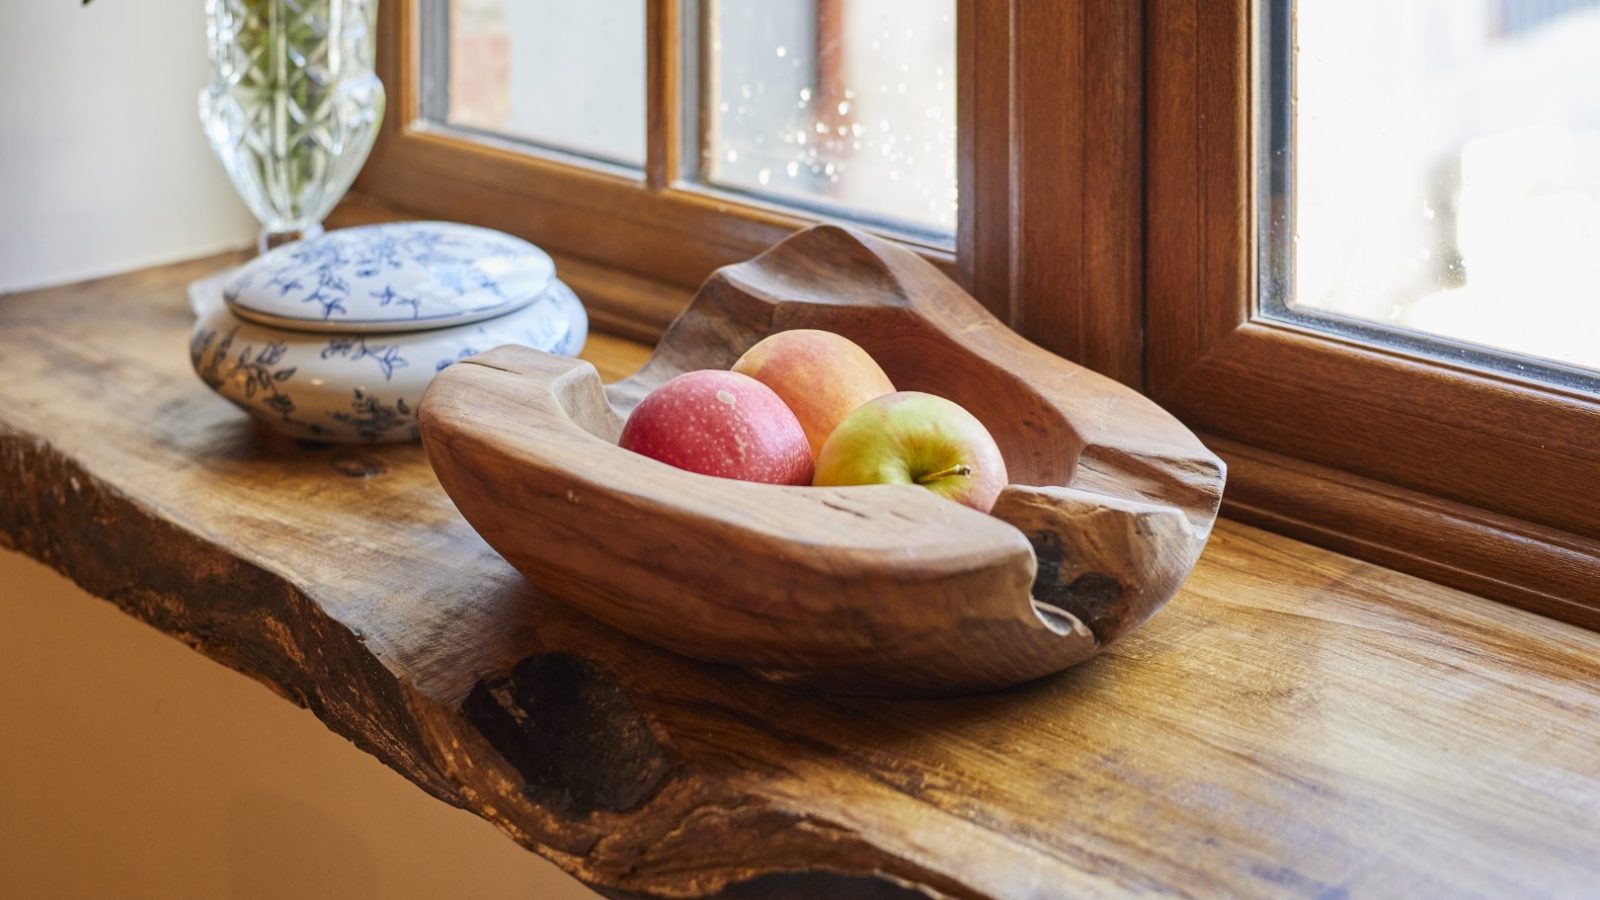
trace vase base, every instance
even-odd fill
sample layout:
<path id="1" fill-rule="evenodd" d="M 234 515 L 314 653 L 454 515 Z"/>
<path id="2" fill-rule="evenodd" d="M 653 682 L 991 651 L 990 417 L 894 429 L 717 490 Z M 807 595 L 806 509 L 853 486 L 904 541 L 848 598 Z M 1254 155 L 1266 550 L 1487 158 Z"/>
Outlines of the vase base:
<path id="1" fill-rule="evenodd" d="M 316 237 L 324 233 L 324 228 L 319 222 L 301 229 L 279 230 L 264 228 L 259 231 L 257 246 L 258 254 L 264 254 L 275 247 L 303 239 Z"/>

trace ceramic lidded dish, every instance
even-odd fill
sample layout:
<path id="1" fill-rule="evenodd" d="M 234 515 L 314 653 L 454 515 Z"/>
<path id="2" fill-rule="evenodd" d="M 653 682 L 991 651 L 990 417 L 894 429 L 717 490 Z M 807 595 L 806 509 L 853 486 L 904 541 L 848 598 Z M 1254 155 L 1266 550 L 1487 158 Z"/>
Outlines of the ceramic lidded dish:
<path id="1" fill-rule="evenodd" d="M 237 269 L 191 285 L 191 299 L 198 316 L 191 342 L 191 364 L 209 387 L 277 431 L 297 438 L 334 442 L 397 442 L 417 439 L 416 406 L 433 376 L 454 363 L 502 344 L 519 344 L 559 355 L 576 356 L 587 337 L 587 315 L 575 294 L 556 278 L 550 256 L 526 241 L 488 229 L 446 222 L 404 222 L 352 227 L 275 248 Z"/>

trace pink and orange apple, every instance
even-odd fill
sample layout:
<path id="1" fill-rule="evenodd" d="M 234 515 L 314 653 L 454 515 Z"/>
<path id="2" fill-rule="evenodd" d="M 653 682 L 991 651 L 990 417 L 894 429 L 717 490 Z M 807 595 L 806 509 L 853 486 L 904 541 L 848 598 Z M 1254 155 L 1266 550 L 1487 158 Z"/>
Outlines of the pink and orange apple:
<path id="1" fill-rule="evenodd" d="M 732 371 L 751 376 L 772 389 L 792 410 L 806 435 L 813 456 L 820 454 L 823 444 L 842 421 L 865 402 L 896 390 L 886 374 L 865 350 L 851 340 L 831 332 L 809 329 L 795 329 L 772 334 L 752 346 L 732 367 Z"/>

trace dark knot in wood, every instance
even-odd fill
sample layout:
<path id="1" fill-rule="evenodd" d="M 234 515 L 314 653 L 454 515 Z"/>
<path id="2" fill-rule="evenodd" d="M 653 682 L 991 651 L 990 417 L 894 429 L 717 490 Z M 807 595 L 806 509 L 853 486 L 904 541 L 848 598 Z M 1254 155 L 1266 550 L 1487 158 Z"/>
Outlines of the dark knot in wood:
<path id="1" fill-rule="evenodd" d="M 533 800 L 562 814 L 580 816 L 598 810 L 618 812 L 634 809 L 650 799 L 669 773 L 671 763 L 642 715 L 608 672 L 575 656 L 557 653 L 531 656 L 518 664 L 510 675 L 478 682 L 463 704 L 463 714 L 525 779 L 524 792 Z"/>
<path id="2" fill-rule="evenodd" d="M 1029 535 L 1038 562 L 1032 596 L 1038 601 L 1058 608 L 1074 615 L 1094 634 L 1096 642 L 1103 645 L 1118 635 L 1125 614 L 1122 608 L 1125 590 L 1121 582 L 1110 576 L 1097 571 L 1078 572 L 1069 560 L 1057 534 L 1052 531 Z"/>
<path id="3" fill-rule="evenodd" d="M 367 478 L 382 475 L 388 472 L 388 466 L 381 460 L 371 456 L 359 455 L 340 454 L 330 459 L 330 465 L 343 475 L 354 478 Z"/>

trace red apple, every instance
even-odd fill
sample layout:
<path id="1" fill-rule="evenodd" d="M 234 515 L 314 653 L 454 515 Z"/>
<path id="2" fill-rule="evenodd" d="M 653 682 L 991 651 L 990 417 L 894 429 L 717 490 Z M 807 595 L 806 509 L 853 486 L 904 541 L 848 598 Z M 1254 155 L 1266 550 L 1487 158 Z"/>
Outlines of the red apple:
<path id="1" fill-rule="evenodd" d="M 814 329 L 796 329 L 772 334 L 752 346 L 731 369 L 750 376 L 769 386 L 794 412 L 806 434 L 813 456 L 820 454 L 822 446 L 840 422 L 863 403 L 896 390 L 887 376 L 867 352 L 854 342 L 838 334 Z"/>
<path id="2" fill-rule="evenodd" d="M 956 403 L 928 393 L 905 391 L 874 398 L 850 414 L 827 440 L 818 458 L 814 484 L 834 486 L 883 483 L 920 485 L 944 497 L 988 513 L 1009 479 L 998 445 L 980 421 Z"/>
<path id="3" fill-rule="evenodd" d="M 703 370 L 678 375 L 648 395 L 631 413 L 620 436 L 619 446 L 683 469 L 707 475 L 756 482 L 799 485 L 810 484 L 814 466 L 804 431 L 793 413 L 772 390 L 751 377 L 729 371 Z"/>

